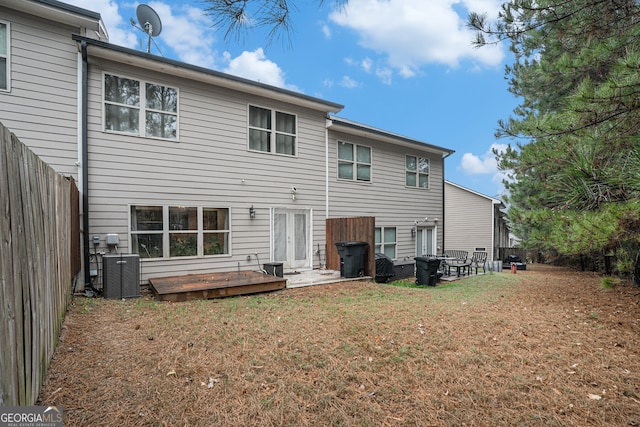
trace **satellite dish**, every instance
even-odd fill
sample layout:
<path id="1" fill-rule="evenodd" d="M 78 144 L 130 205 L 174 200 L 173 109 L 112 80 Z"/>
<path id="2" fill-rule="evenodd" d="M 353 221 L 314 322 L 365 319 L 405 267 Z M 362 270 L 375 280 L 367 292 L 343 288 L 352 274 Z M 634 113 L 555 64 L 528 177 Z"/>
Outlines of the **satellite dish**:
<path id="1" fill-rule="evenodd" d="M 138 20 L 138 22 L 142 29 L 148 36 L 147 49 L 147 53 L 150 53 L 150 49 L 151 41 L 152 37 L 158 36 L 161 32 L 162 28 L 162 24 L 160 19 L 157 13 L 149 6 L 145 4 L 140 4 L 137 8 L 136 13 Z"/>

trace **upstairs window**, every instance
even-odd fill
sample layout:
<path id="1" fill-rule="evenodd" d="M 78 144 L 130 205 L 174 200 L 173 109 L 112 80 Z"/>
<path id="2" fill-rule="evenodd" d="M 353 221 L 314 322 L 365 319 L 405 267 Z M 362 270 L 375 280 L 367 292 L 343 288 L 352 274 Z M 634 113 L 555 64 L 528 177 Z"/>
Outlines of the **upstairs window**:
<path id="1" fill-rule="evenodd" d="M 338 141 L 338 178 L 342 179 L 367 182 L 371 182 L 371 148 L 366 146 L 359 145 Z"/>
<path id="2" fill-rule="evenodd" d="M 249 150 L 294 156 L 296 155 L 297 133 L 296 116 L 291 114 L 255 106 L 249 106 Z"/>
<path id="3" fill-rule="evenodd" d="M 178 118 L 178 94 L 177 89 L 160 85 L 112 75 L 105 73 L 104 82 L 104 116 L 105 130 L 115 132 L 131 134 L 147 137 L 171 140 L 177 140 Z"/>
<path id="4" fill-rule="evenodd" d="M 429 188 L 429 160 L 425 158 L 407 155 L 405 163 L 406 187 Z"/>
<path id="5" fill-rule="evenodd" d="M 8 91 L 10 87 L 9 83 L 10 79 L 10 56 L 9 58 L 10 50 L 9 44 L 10 36 L 10 30 L 9 23 L 7 23 L 0 21 L 0 90 Z"/>

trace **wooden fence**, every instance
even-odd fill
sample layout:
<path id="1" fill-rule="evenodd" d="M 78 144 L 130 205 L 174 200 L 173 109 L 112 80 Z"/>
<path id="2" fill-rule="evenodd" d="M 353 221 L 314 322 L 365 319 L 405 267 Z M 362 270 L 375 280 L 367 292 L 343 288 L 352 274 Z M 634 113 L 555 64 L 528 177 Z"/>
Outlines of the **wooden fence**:
<path id="1" fill-rule="evenodd" d="M 0 406 L 22 406 L 35 404 L 58 339 L 72 287 L 73 279 L 78 272 L 80 264 L 79 238 L 78 191 L 72 179 L 61 176 L 43 162 L 0 123 Z"/>
<path id="2" fill-rule="evenodd" d="M 365 258 L 364 272 L 366 276 L 375 276 L 375 217 L 349 217 L 347 218 L 332 218 L 326 220 L 326 261 L 328 269 L 336 270 L 340 270 L 340 258 L 335 243 L 341 241 L 360 241 L 368 243 L 367 254 Z"/>

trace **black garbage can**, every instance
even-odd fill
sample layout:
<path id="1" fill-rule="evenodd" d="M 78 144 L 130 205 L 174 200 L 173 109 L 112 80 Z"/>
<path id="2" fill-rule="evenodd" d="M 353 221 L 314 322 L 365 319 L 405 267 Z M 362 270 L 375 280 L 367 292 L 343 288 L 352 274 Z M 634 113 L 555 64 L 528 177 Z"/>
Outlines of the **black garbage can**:
<path id="1" fill-rule="evenodd" d="M 388 282 L 389 278 L 395 276 L 394 262 L 389 257 L 382 253 L 375 253 L 375 260 L 376 266 L 375 281 L 378 283 L 384 283 Z"/>
<path id="2" fill-rule="evenodd" d="M 368 244 L 367 242 L 348 241 L 340 241 L 335 243 L 340 259 L 340 273 L 341 277 L 352 278 L 364 276 L 365 272 L 365 261 Z"/>
<path id="3" fill-rule="evenodd" d="M 416 265 L 416 285 L 421 285 L 436 286 L 438 278 L 438 271 L 440 260 L 436 258 L 420 257 L 415 257 Z"/>

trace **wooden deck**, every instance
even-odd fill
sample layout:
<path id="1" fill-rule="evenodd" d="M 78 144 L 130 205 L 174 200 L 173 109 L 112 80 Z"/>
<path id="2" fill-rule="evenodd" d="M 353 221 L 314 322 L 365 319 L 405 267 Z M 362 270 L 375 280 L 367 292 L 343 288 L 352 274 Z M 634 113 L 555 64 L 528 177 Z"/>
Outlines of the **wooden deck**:
<path id="1" fill-rule="evenodd" d="M 176 302 L 199 299 L 207 299 L 266 292 L 283 289 L 286 287 L 286 279 L 252 271 L 243 271 L 239 272 L 225 272 L 154 278 L 149 279 L 150 288 L 157 300 Z"/>

